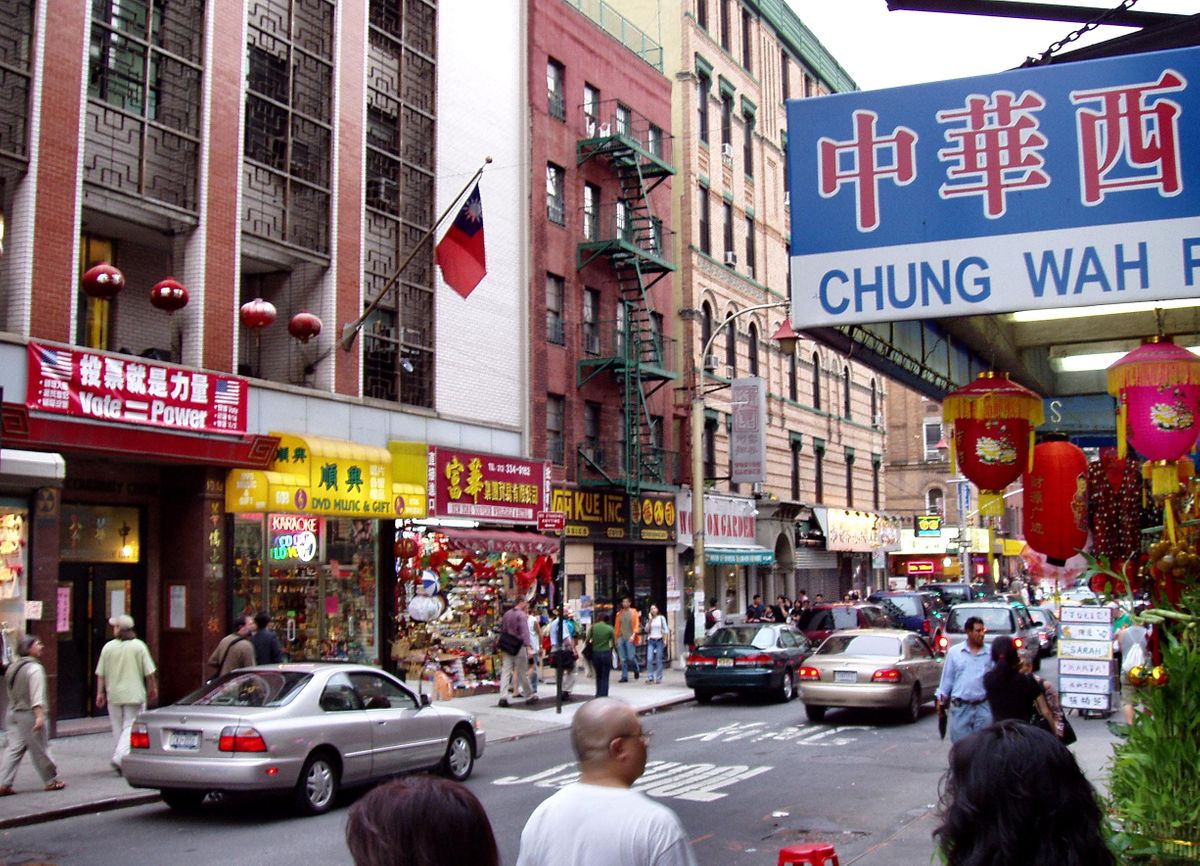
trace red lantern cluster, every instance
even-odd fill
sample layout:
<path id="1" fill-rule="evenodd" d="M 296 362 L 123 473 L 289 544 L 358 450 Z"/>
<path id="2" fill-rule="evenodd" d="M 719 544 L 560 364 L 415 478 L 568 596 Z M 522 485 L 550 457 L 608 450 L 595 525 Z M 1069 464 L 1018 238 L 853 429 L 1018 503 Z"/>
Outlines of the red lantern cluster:
<path id="1" fill-rule="evenodd" d="M 1032 469 L 1023 478 L 1023 532 L 1029 546 L 1046 556 L 1049 563 L 1060 566 L 1085 546 L 1088 537 L 1087 518 L 1087 481 L 1088 465 L 1086 456 L 1080 448 L 1065 440 L 1043 442 L 1034 448 Z"/>
<path id="2" fill-rule="evenodd" d="M 168 277 L 153 286 L 150 292 L 150 303 L 157 308 L 165 311 L 170 315 L 187 305 L 189 298 L 188 290 L 172 277 Z"/>
<path id="3" fill-rule="evenodd" d="M 275 306 L 262 298 L 256 298 L 242 305 L 239 313 L 242 324 L 249 328 L 256 330 L 261 330 L 275 321 L 277 314 Z"/>
<path id="4" fill-rule="evenodd" d="M 121 271 L 107 262 L 101 262 L 86 271 L 82 278 L 81 287 L 88 296 L 95 299 L 110 299 L 114 297 L 124 288 L 125 278 Z"/>
<path id="5" fill-rule="evenodd" d="M 306 344 L 310 338 L 319 335 L 322 325 L 320 318 L 313 314 L 306 311 L 295 314 L 289 322 L 288 330 L 291 335 Z"/>

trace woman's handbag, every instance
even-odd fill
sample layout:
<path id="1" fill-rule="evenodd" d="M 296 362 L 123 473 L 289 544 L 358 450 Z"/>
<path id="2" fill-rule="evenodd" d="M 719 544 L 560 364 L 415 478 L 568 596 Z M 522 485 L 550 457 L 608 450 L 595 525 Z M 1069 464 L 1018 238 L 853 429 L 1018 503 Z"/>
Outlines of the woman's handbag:
<path id="1" fill-rule="evenodd" d="M 589 641 L 584 644 L 581 653 L 586 660 L 591 663 L 594 653 L 592 645 L 590 641 Z"/>
<path id="2" fill-rule="evenodd" d="M 502 632 L 499 637 L 497 643 L 498 648 L 507 655 L 514 656 L 518 654 L 521 648 L 525 645 L 523 640 L 519 637 L 507 632 Z"/>
<path id="3" fill-rule="evenodd" d="M 1077 736 L 1068 719 L 1064 715 L 1063 720 L 1063 735 L 1060 741 L 1065 745 L 1071 745 L 1077 741 Z M 1035 713 L 1033 718 L 1030 719 L 1030 724 L 1052 734 L 1055 734 L 1046 720 L 1039 713 Z"/>

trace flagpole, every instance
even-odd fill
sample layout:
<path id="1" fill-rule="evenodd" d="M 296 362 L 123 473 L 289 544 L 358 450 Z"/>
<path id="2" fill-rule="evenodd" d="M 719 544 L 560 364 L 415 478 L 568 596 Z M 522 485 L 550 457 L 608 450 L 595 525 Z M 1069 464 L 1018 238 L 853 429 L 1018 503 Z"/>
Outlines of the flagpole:
<path id="1" fill-rule="evenodd" d="M 339 343 L 342 349 L 347 352 L 351 351 L 356 337 L 370 315 L 378 308 L 417 253 L 436 232 L 439 226 L 480 178 L 486 166 L 493 161 L 491 156 L 486 156 L 483 163 L 448 206 L 441 213 L 430 228 L 420 239 L 406 258 L 391 276 L 384 287 L 355 322 L 345 324 Z"/>

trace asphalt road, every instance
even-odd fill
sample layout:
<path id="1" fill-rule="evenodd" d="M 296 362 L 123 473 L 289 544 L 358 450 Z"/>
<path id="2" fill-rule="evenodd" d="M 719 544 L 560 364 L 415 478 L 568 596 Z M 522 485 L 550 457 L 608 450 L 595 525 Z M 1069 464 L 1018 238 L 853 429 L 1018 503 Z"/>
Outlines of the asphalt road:
<path id="1" fill-rule="evenodd" d="M 685 705 L 644 718 L 653 735 L 648 768 L 638 786 L 679 813 L 701 864 L 775 864 L 780 847 L 807 841 L 833 842 L 844 866 L 929 866 L 937 789 L 949 745 L 938 741 L 931 708 L 915 726 L 863 713 L 831 711 L 822 725 L 808 724 L 799 701 L 785 705 L 731 698 L 719 699 L 710 706 Z M 0 862 L 7 866 L 114 864 L 125 866 L 188 866 L 220 862 L 349 864 L 343 840 L 346 804 L 317 819 L 294 819 L 284 805 L 247 800 L 207 806 L 199 815 L 178 814 L 160 804 L 80 817 L 0 833 Z M 521 828 L 536 805 L 575 775 L 567 732 L 556 732 L 490 746 L 469 784 L 488 810 L 506 865 L 515 863 Z"/>

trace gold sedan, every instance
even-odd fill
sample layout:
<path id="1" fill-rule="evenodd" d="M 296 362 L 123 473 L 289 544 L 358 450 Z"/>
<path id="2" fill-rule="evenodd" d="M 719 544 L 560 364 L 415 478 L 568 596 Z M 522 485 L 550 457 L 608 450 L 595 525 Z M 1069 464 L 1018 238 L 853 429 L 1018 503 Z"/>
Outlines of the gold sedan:
<path id="1" fill-rule="evenodd" d="M 923 636 L 906 630 L 888 629 L 856 629 L 837 632 L 827 638 L 798 670 L 800 696 L 810 720 L 821 721 L 829 707 L 851 707 L 901 710 L 906 721 L 917 722 L 922 704 L 932 701 L 941 675 L 941 662 Z"/>

